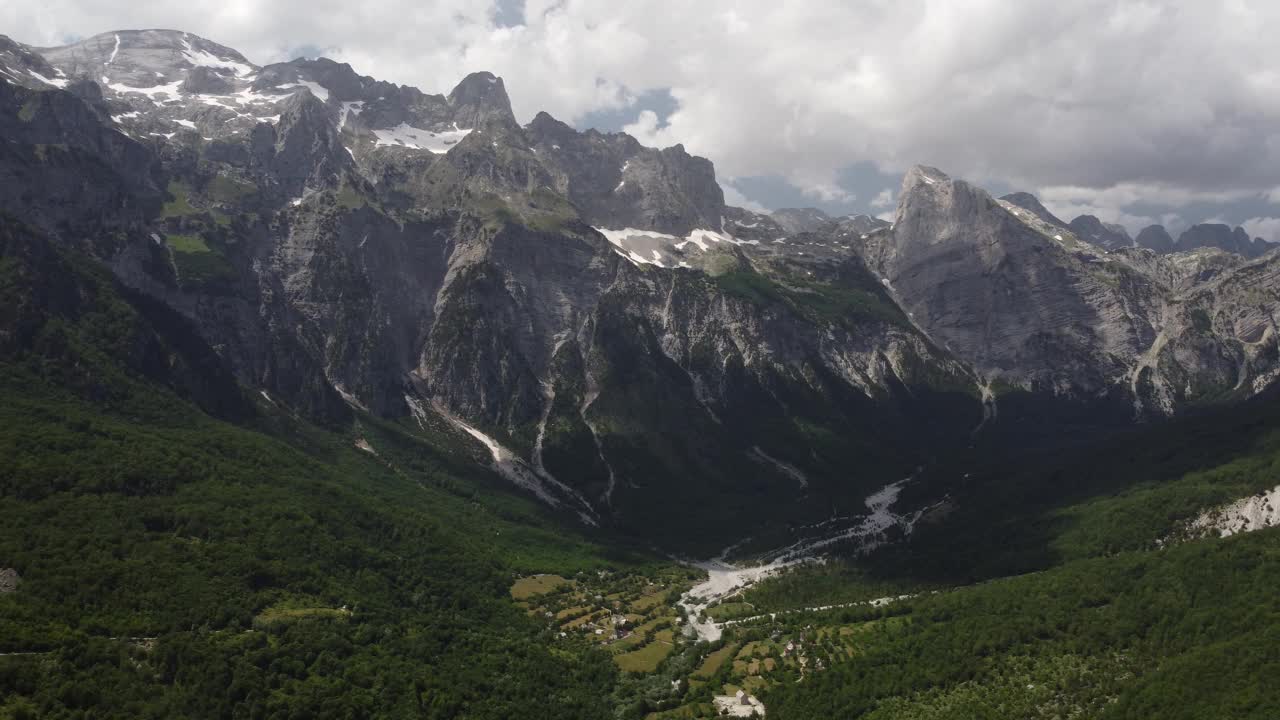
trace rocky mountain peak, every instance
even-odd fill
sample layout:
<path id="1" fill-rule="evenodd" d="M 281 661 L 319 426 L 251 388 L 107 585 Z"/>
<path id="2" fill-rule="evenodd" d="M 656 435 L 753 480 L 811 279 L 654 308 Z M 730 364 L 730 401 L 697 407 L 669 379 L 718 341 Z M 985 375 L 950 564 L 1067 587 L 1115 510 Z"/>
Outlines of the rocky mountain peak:
<path id="1" fill-rule="evenodd" d="M 330 119 L 330 114 L 322 101 L 310 93 L 298 93 L 285 100 L 276 130 L 275 155 L 272 164 L 281 184 L 290 195 L 300 196 L 306 187 L 329 186 L 336 184 L 341 169 L 349 163 L 349 158 Z"/>
<path id="2" fill-rule="evenodd" d="M 1070 222 L 1068 227 L 1079 239 L 1106 250 L 1111 250 L 1133 246 L 1133 240 L 1123 226 L 1104 222 L 1095 216 L 1086 214 L 1077 217 Z"/>
<path id="3" fill-rule="evenodd" d="M 1132 357 L 1152 335 L 1148 324 L 1125 308 L 1138 300 L 1111 286 L 1101 273 L 1102 254 L 1091 252 L 1070 233 L 1006 201 L 997 201 L 982 189 L 932 168 L 916 167 L 906 175 L 891 239 L 868 238 L 868 251 L 872 266 L 920 327 L 984 375 L 1039 387 L 1098 393 L 1119 369 L 1109 357 Z M 1052 328 L 1042 323 L 1045 317 L 1056 318 Z"/>
<path id="4" fill-rule="evenodd" d="M 1032 213 L 1046 223 L 1065 229 L 1069 229 L 1066 223 L 1051 213 L 1039 200 L 1035 195 L 1025 192 L 1015 192 L 1002 196 L 1000 199 L 1015 205 Z"/>
<path id="5" fill-rule="evenodd" d="M 0 34 L 0 77 L 20 85 L 39 89 L 51 86 L 66 87 L 68 81 L 62 73 L 51 65 L 42 57 L 26 46 L 13 40 L 6 36 Z"/>
<path id="6" fill-rule="evenodd" d="M 349 64 L 336 62 L 328 58 L 300 58 L 284 63 L 273 64 L 263 68 L 255 85 L 259 89 L 265 91 L 275 87 L 292 84 L 315 84 L 311 92 L 327 95 L 323 100 L 354 101 L 361 100 L 374 85 L 379 85 L 378 91 L 384 92 L 393 90 L 395 86 L 388 83 L 376 83 L 370 78 L 359 76 Z"/>
<path id="7" fill-rule="evenodd" d="M 539 111 L 526 127 L 532 137 L 546 141 L 553 142 L 569 139 L 577 135 L 577 131 L 569 125 L 557 119 L 545 111 Z"/>
<path id="8" fill-rule="evenodd" d="M 588 222 L 597 228 L 622 230 L 627 228 L 684 236 L 696 229 L 720 230 L 724 213 L 723 193 L 715 178 L 714 165 L 707 159 L 690 155 L 681 144 L 658 150 L 644 147 L 634 138 L 623 133 L 579 132 L 545 113 L 540 113 L 525 128 L 526 137 L 539 158 L 557 177 L 556 186 L 562 189 Z"/>
<path id="9" fill-rule="evenodd" d="M 188 72 L 203 67 L 229 77 L 248 78 L 259 69 L 235 50 L 198 36 L 175 30 L 151 29 L 147 30 L 125 30 L 102 33 L 66 46 L 37 49 L 43 57 L 68 75 L 104 78 L 111 83 L 119 83 L 132 87 L 151 87 L 184 80 Z"/>
<path id="10" fill-rule="evenodd" d="M 493 120 L 499 120 L 515 125 L 515 120 L 503 80 L 489 72 L 473 72 L 465 77 L 448 96 L 448 102 L 454 109 L 454 120 L 464 127 L 478 127 Z"/>
<path id="11" fill-rule="evenodd" d="M 1138 247 L 1149 249 L 1159 254 L 1167 254 L 1174 251 L 1174 240 L 1163 226 L 1158 224 L 1145 227 L 1137 235 L 1135 242 Z"/>
<path id="12" fill-rule="evenodd" d="M 950 177 L 939 169 L 924 165 L 915 165 L 905 173 L 901 187 L 900 198 L 904 197 L 910 192 L 920 188 L 934 186 L 940 183 L 946 183 L 950 181 Z"/>
<path id="13" fill-rule="evenodd" d="M 944 216 L 971 218 L 995 210 L 1000 211 L 991 217 L 998 218 L 1008 215 L 986 191 L 961 179 L 953 179 L 941 170 L 929 166 L 917 165 L 904 174 L 895 221 L 895 226 L 905 221 L 930 223 Z M 917 231 L 901 233 L 900 239 L 931 243 L 944 240 L 943 234 L 930 233 L 926 227 L 920 227 Z"/>
<path id="14" fill-rule="evenodd" d="M 1202 223 L 1190 227 L 1180 235 L 1175 247 L 1177 251 L 1185 251 L 1200 248 L 1216 248 L 1235 253 L 1247 258 L 1257 257 L 1270 248 L 1255 243 L 1241 226 L 1233 228 L 1228 225 L 1219 223 Z"/>

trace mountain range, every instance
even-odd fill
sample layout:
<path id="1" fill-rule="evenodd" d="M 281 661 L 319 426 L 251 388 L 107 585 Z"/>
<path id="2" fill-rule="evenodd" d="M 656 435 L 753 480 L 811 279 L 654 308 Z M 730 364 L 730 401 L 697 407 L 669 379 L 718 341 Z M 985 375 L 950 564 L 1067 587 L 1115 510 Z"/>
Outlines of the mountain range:
<path id="1" fill-rule="evenodd" d="M 834 217 L 812 207 L 760 212 L 728 205 L 710 160 L 538 115 L 521 125 L 499 76 L 477 71 L 444 95 L 381 81 L 322 57 L 258 66 L 235 50 L 182 31 L 109 31 L 62 47 L 31 47 L 0 36 L 0 512 L 0 717 L 347 717 L 683 719 L 763 712 L 778 718 L 1100 717 L 1275 717 L 1278 637 L 1280 414 L 1280 252 L 1239 228 L 1201 223 L 1175 237 L 1156 224 L 1136 234 L 1088 214 L 1065 222 L 1028 192 L 1000 196 L 925 164 L 907 170 L 890 213 Z"/>
<path id="2" fill-rule="evenodd" d="M 446 96 L 379 81 L 323 58 L 256 66 L 234 50 L 184 32 L 147 30 L 106 33 L 60 48 L 34 48 L 0 38 L 0 122 L 9 141 L 0 164 L 3 211 L 27 228 L 100 259 L 123 284 L 183 315 L 241 385 L 323 424 L 349 424 L 353 409 L 387 418 L 441 419 L 479 439 L 514 482 L 583 519 L 641 533 L 681 493 L 692 507 L 719 501 L 735 516 L 765 523 L 772 500 L 787 499 L 797 519 L 814 520 L 974 436 L 1026 435 L 1026 417 L 1041 418 L 1032 441 L 1175 416 L 1261 394 L 1278 378 L 1276 256 L 1237 227 L 1196 225 L 1171 244 L 1160 227 L 1143 230 L 1136 245 L 1122 229 L 1085 215 L 1065 224 L 1025 192 L 1000 198 L 927 166 L 906 173 L 892 223 L 864 216 L 833 218 L 811 208 L 762 213 L 726 206 L 711 163 L 677 146 L 657 151 L 624 134 L 578 131 L 542 112 L 523 127 L 514 117 L 501 78 L 472 73 Z"/>

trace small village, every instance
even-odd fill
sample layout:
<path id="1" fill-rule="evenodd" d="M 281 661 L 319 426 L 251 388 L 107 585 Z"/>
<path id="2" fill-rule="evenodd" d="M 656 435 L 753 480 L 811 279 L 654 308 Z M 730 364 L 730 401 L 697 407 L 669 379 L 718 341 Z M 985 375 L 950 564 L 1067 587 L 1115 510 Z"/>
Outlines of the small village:
<path id="1" fill-rule="evenodd" d="M 595 644 L 610 653 L 626 682 L 634 684 L 656 709 L 646 714 L 646 720 L 691 720 L 724 717 L 765 717 L 768 709 L 758 696 L 777 684 L 803 682 L 804 678 L 858 653 L 858 637 L 884 620 L 827 625 L 820 615 L 789 614 L 773 616 L 761 613 L 735 595 L 708 606 L 699 620 L 717 622 L 725 631 L 716 642 L 698 641 L 678 600 L 699 581 L 699 571 L 677 566 L 651 577 L 603 572 L 581 573 L 571 578 L 554 575 L 535 575 L 517 579 L 511 589 L 512 599 L 532 616 L 545 620 L 552 642 Z"/>
<path id="2" fill-rule="evenodd" d="M 519 579 L 512 588 L 512 598 L 531 615 L 543 618 L 556 638 L 566 641 L 584 640 L 598 644 L 610 652 L 619 669 L 628 672 L 652 673 L 675 649 L 683 618 L 674 602 L 696 581 L 696 575 L 679 568 L 652 578 L 632 575 L 617 575 L 604 571 L 579 574 L 573 578 L 550 575 L 537 575 Z"/>

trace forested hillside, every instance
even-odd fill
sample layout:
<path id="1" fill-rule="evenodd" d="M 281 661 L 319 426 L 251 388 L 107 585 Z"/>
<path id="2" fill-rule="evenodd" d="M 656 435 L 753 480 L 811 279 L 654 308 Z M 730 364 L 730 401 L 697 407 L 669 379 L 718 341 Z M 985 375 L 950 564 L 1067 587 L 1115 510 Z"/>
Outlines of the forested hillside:
<path id="1" fill-rule="evenodd" d="M 360 418 L 347 433 L 323 430 L 281 411 L 266 397 L 250 397 L 217 370 L 216 356 L 183 329 L 182 321 L 128 295 L 103 268 L 55 247 L 16 223 L 5 222 L 0 239 L 0 396 L 0 557 L 21 575 L 17 591 L 0 596 L 0 717 L 61 717 L 609 717 L 614 667 L 591 651 L 551 650 L 537 625 L 510 602 L 507 592 L 513 574 L 537 569 L 573 573 L 606 565 L 633 567 L 640 561 L 624 555 L 606 561 L 604 550 L 570 533 L 528 500 L 512 495 L 448 433 Z"/>
<path id="2" fill-rule="evenodd" d="M 1199 537 L 1188 526 L 1204 509 L 1275 487 L 1280 473 L 1280 441 L 1274 403 L 1265 398 L 1234 411 L 1136 431 L 1088 448 L 975 461 L 945 469 L 965 474 L 934 518 L 920 525 L 910 541 L 885 548 L 864 560 L 801 569 L 762 584 L 743 595 L 759 612 L 837 604 L 902 593 L 912 596 L 879 609 L 861 608 L 786 616 L 784 627 L 851 626 L 863 629 L 858 653 L 799 683 L 783 683 L 765 696 L 772 717 L 943 718 L 947 717 L 1270 718 L 1280 713 L 1280 696 L 1265 679 L 1280 669 L 1280 530 L 1268 529 L 1227 538 Z M 928 477 L 914 488 L 925 492 Z"/>

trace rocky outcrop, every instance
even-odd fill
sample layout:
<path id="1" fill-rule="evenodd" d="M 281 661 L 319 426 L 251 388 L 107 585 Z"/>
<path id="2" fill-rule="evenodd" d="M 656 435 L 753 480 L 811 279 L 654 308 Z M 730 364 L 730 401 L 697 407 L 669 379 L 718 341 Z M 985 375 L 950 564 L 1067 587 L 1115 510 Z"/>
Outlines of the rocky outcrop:
<path id="1" fill-rule="evenodd" d="M 14 568 L 0 568 L 0 594 L 10 593 L 16 591 L 21 580 L 19 573 Z"/>
<path id="2" fill-rule="evenodd" d="M 1212 536 L 1217 537 L 1226 537 L 1237 534 L 1263 530 L 1280 524 L 1280 486 L 1267 491 L 1263 491 L 1223 506 L 1206 511 L 1191 521 L 1187 526 L 1185 534 L 1190 537 Z"/>

